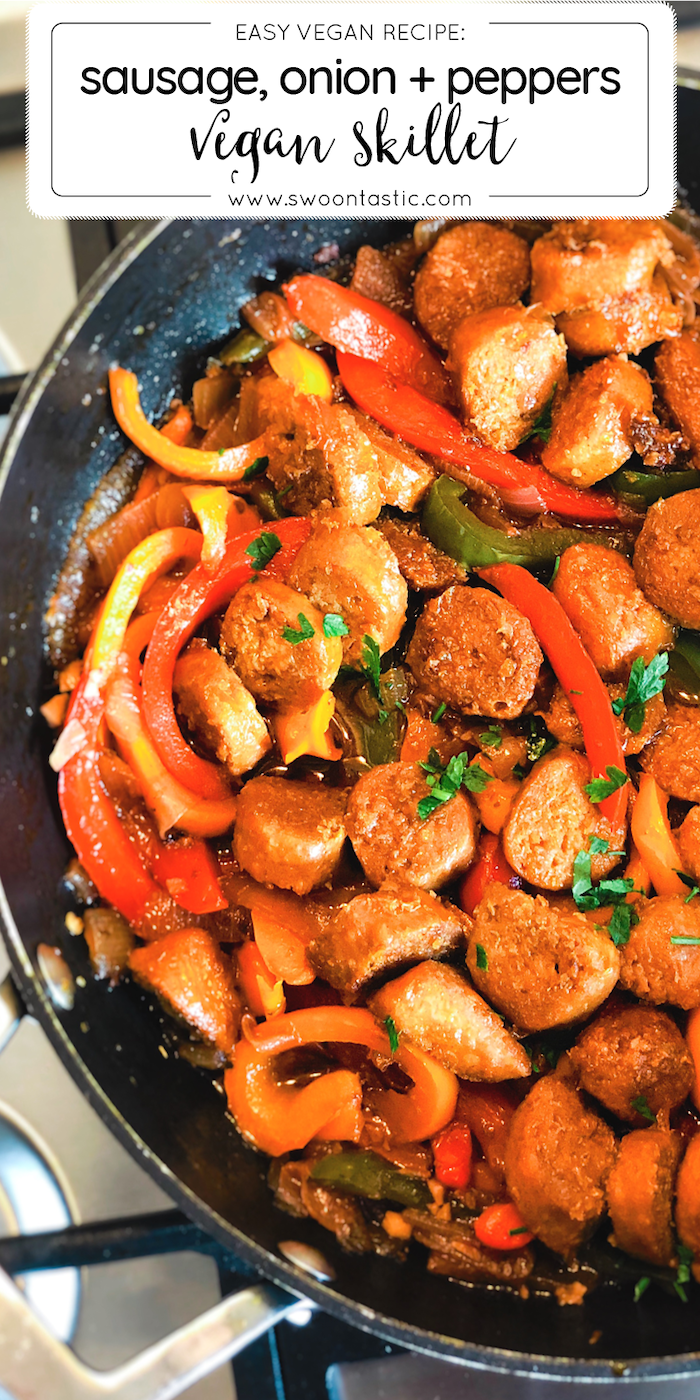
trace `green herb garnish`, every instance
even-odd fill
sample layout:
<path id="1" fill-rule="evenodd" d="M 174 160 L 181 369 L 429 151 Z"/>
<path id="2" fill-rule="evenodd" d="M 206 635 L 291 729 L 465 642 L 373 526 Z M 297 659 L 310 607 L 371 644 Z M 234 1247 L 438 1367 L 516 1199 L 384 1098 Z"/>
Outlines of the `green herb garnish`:
<path id="1" fill-rule="evenodd" d="M 689 1282 L 691 1277 L 691 1266 L 694 1258 L 693 1251 L 680 1242 L 677 1250 L 679 1261 L 674 1287 L 678 1295 L 685 1304 L 688 1301 L 684 1286 L 683 1285 Z"/>
<path id="2" fill-rule="evenodd" d="M 630 1101 L 630 1106 L 633 1110 L 652 1123 L 656 1123 L 656 1116 L 651 1109 L 645 1096 L 640 1095 Z"/>
<path id="3" fill-rule="evenodd" d="M 370 634 L 364 634 L 362 645 L 362 669 L 368 678 L 373 688 L 380 707 L 378 714 L 379 724 L 385 723 L 388 717 L 387 711 L 382 707 L 381 678 L 381 656 L 378 644 Z"/>
<path id="4" fill-rule="evenodd" d="M 679 879 L 688 887 L 690 892 L 684 902 L 687 904 L 694 898 L 696 894 L 700 893 L 700 888 L 693 879 L 680 870 L 674 870 L 674 873 L 678 875 Z"/>
<path id="5" fill-rule="evenodd" d="M 650 1277 L 644 1276 L 637 1281 L 634 1291 L 634 1299 L 635 1303 L 639 1301 L 650 1285 L 651 1281 Z"/>
<path id="6" fill-rule="evenodd" d="M 323 623 L 323 633 L 326 638 L 341 637 L 349 635 L 349 629 L 341 615 L 329 613 L 324 616 Z"/>
<path id="7" fill-rule="evenodd" d="M 548 585 L 550 589 L 553 585 L 558 573 L 561 561 L 561 555 L 556 555 L 552 573 Z"/>
<path id="8" fill-rule="evenodd" d="M 556 746 L 556 742 L 547 730 L 543 720 L 540 716 L 528 716 L 529 734 L 526 739 L 526 750 L 528 760 L 534 763 Z"/>
<path id="9" fill-rule="evenodd" d="M 517 1227 L 509 1230 L 509 1236 L 516 1236 L 531 1232 L 526 1225 L 521 1227 Z"/>
<path id="10" fill-rule="evenodd" d="M 480 970 L 488 970 L 488 960 L 486 952 L 482 945 L 478 944 L 476 946 L 476 967 Z"/>
<path id="11" fill-rule="evenodd" d="M 603 879 L 595 886 L 592 880 L 591 867 L 591 854 L 608 853 L 609 843 L 602 838 L 591 836 L 588 850 L 579 851 L 574 862 L 574 877 L 572 893 L 578 908 L 583 912 L 613 906 L 613 913 L 607 931 L 615 946 L 622 946 L 629 941 L 631 928 L 639 921 L 633 905 L 626 903 L 627 895 L 634 890 L 634 881 L 630 878 Z M 621 857 L 624 852 L 610 852 L 615 856 Z"/>
<path id="12" fill-rule="evenodd" d="M 622 903 L 615 906 L 607 930 L 612 942 L 618 947 L 625 946 L 629 941 L 632 927 L 640 920 L 632 904 Z"/>
<path id="13" fill-rule="evenodd" d="M 395 1054 L 399 1046 L 399 1038 L 395 1023 L 392 1017 L 389 1014 L 384 1020 L 384 1024 L 389 1040 L 390 1048 L 392 1056 Z"/>
<path id="14" fill-rule="evenodd" d="M 669 666 L 669 658 L 667 653 L 663 652 L 655 656 L 647 667 L 642 657 L 636 658 L 632 666 L 625 696 L 612 701 L 612 709 L 617 716 L 622 715 L 625 723 L 632 732 L 639 733 L 644 725 L 646 703 L 663 690 Z"/>
<path id="15" fill-rule="evenodd" d="M 302 642 L 311 638 L 315 635 L 314 628 L 304 614 L 300 612 L 297 616 L 299 628 L 295 629 L 289 626 L 285 626 L 282 634 L 284 639 L 292 645 L 297 645 Z"/>
<path id="16" fill-rule="evenodd" d="M 542 409 L 531 428 L 520 441 L 520 445 L 533 437 L 537 437 L 545 444 L 549 442 L 552 429 L 552 408 L 557 385 L 555 384 L 549 399 Z"/>
<path id="17" fill-rule="evenodd" d="M 243 481 L 249 481 L 261 475 L 266 471 L 269 464 L 269 459 L 266 455 L 258 458 L 244 470 L 243 477 Z"/>
<path id="18" fill-rule="evenodd" d="M 609 764 L 606 768 L 607 779 L 597 778 L 585 785 L 584 790 L 594 804 L 601 803 L 629 781 L 627 772 Z"/>
<path id="19" fill-rule="evenodd" d="M 245 552 L 251 559 L 253 568 L 258 571 L 265 567 L 281 548 L 281 542 L 277 535 L 271 532 L 264 532 L 247 546 Z"/>
<path id="20" fill-rule="evenodd" d="M 670 938 L 671 944 L 685 946 L 700 946 L 700 937 L 694 936 L 675 935 Z"/>
<path id="21" fill-rule="evenodd" d="M 434 724 L 438 724 L 443 715 L 445 714 L 447 707 L 445 702 L 441 702 L 431 716 L 431 722 Z"/>
<path id="22" fill-rule="evenodd" d="M 453 798 L 462 786 L 472 792 L 483 792 L 492 778 L 478 763 L 470 764 L 469 753 L 465 751 L 450 758 L 447 764 L 443 765 L 436 750 L 431 748 L 427 762 L 422 762 L 420 766 L 426 774 L 426 781 L 431 789 L 431 794 L 420 800 L 417 808 L 419 819 L 424 820 L 441 805 Z"/>
<path id="23" fill-rule="evenodd" d="M 485 747 L 489 748 L 500 749 L 502 742 L 502 730 L 500 726 L 496 725 L 490 725 L 487 731 L 479 735 L 479 740 Z"/>

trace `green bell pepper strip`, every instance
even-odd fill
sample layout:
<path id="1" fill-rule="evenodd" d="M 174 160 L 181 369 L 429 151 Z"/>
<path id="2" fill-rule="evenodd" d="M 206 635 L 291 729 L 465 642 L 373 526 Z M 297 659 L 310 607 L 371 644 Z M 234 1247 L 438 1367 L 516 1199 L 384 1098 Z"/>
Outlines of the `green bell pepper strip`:
<path id="1" fill-rule="evenodd" d="M 218 356 L 219 361 L 225 365 L 254 363 L 263 357 L 271 347 L 271 343 L 267 341 L 256 332 L 251 329 L 243 328 L 223 347 Z"/>
<path id="2" fill-rule="evenodd" d="M 422 527 L 433 544 L 465 567 L 473 569 L 503 563 L 509 563 L 532 568 L 549 565 L 567 548 L 577 543 L 598 543 L 615 548 L 621 548 L 621 536 L 574 527 L 549 527 L 535 525 L 511 535 L 485 524 L 469 508 L 463 499 L 466 493 L 465 485 L 444 474 L 432 486 L 422 515 Z"/>
<path id="3" fill-rule="evenodd" d="M 675 471 L 657 474 L 641 472 L 620 468 L 607 479 L 606 485 L 612 488 L 616 494 L 631 497 L 636 505 L 643 503 L 650 505 L 660 499 L 665 499 L 683 491 L 700 488 L 700 471 L 694 470 Z"/>
<path id="4" fill-rule="evenodd" d="M 433 1198 L 424 1179 L 406 1175 L 400 1172 L 383 1159 L 370 1152 L 348 1153 L 330 1154 L 317 1160 L 311 1170 L 310 1175 L 311 1180 L 356 1195 L 375 1200 L 388 1200 L 407 1207 L 421 1208 L 431 1203 Z"/>

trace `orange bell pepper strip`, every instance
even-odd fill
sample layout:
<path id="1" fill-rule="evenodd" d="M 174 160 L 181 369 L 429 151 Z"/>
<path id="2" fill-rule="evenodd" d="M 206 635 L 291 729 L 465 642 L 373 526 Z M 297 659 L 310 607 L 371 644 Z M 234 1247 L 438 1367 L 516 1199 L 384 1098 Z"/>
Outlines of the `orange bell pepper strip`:
<path id="1" fill-rule="evenodd" d="M 109 370 L 109 383 L 112 407 L 121 431 L 148 457 L 175 475 L 198 481 L 210 481 L 222 484 L 241 480 L 247 468 L 266 453 L 267 435 L 263 434 L 250 443 L 216 452 L 208 452 L 175 444 L 168 436 L 148 422 L 141 407 L 136 374 L 118 367 Z"/>
<path id="2" fill-rule="evenodd" d="M 291 985 L 307 985 L 315 980 L 315 973 L 308 960 L 303 941 L 292 931 L 260 909 L 253 908 L 252 916 L 255 944 L 265 965 L 275 982 L 285 982 Z"/>
<path id="3" fill-rule="evenodd" d="M 413 1088 L 403 1095 L 391 1090 L 373 1090 L 366 1097 L 371 1112 L 382 1119 L 393 1143 L 418 1141 L 435 1136 L 453 1118 L 458 1094 L 458 1081 L 454 1075 L 415 1047 L 401 1040 L 392 1058 L 413 1081 Z M 245 1029 L 251 1044 L 261 1053 L 274 1053 L 312 1042 L 343 1042 L 359 1044 L 390 1059 L 391 1053 L 388 1035 L 368 1010 L 360 1008 L 324 1005 L 292 1012 L 266 1025 Z"/>
<path id="4" fill-rule="evenodd" d="M 330 403 L 333 396 L 333 379 L 328 365 L 320 355 L 290 339 L 284 339 L 268 352 L 268 361 L 275 374 L 284 381 L 292 386 L 297 394 L 316 396 Z"/>
<path id="5" fill-rule="evenodd" d="M 299 275 L 283 286 L 283 291 L 294 316 L 339 351 L 379 363 L 400 381 L 414 386 L 441 404 L 450 399 L 450 379 L 442 364 L 416 329 L 402 317 L 384 305 L 318 275 Z"/>
<path id="6" fill-rule="evenodd" d="M 700 1008 L 695 1008 L 689 1013 L 686 1025 L 686 1041 L 694 1064 L 694 1081 L 691 1090 L 692 1101 L 696 1108 L 700 1109 Z"/>
<path id="7" fill-rule="evenodd" d="M 537 638 L 581 723 L 586 751 L 594 778 L 606 778 L 609 766 L 626 771 L 618 723 L 613 713 L 609 695 L 597 670 L 563 608 L 551 591 L 519 565 L 503 564 L 477 570 L 479 576 L 494 587 L 527 617 Z M 624 827 L 629 787 L 624 784 L 598 804 L 599 811 L 610 823 L 613 833 Z"/>
<path id="8" fill-rule="evenodd" d="M 472 762 L 472 766 L 478 766 L 493 778 L 482 792 L 473 794 L 483 827 L 492 834 L 498 835 L 505 825 L 515 798 L 519 792 L 520 782 L 513 778 L 496 778 L 494 771 L 494 765 L 486 755 L 480 753 Z"/>
<path id="9" fill-rule="evenodd" d="M 634 844 L 657 895 L 687 895 L 687 889 L 677 872 L 683 868 L 678 847 L 670 827 L 667 814 L 668 797 L 658 785 L 652 775 L 644 773 L 640 777 L 639 789 L 632 813 L 631 831 Z"/>
<path id="10" fill-rule="evenodd" d="M 282 1014 L 285 1009 L 285 999 L 282 981 L 276 981 L 265 964 L 254 941 L 247 941 L 239 946 L 236 952 L 238 971 L 238 981 L 250 1013 L 257 1018 Z"/>
<path id="11" fill-rule="evenodd" d="M 164 765 L 156 749 L 143 717 L 139 692 L 129 659 L 123 654 L 108 681 L 105 708 L 106 719 L 121 754 L 128 764 L 138 783 L 146 803 L 155 816 L 161 836 L 176 827 L 194 836 L 209 837 L 222 834 L 230 829 L 235 820 L 236 800 L 231 794 L 225 799 L 203 799 L 183 786 Z"/>
<path id="12" fill-rule="evenodd" d="M 227 605 L 238 588 L 256 574 L 247 548 L 262 535 L 273 534 L 282 544 L 262 573 L 264 577 L 285 577 L 297 553 L 310 531 L 310 521 L 305 518 L 290 518 L 274 523 L 274 529 L 257 529 L 232 540 L 218 568 L 212 571 L 200 563 L 173 594 L 161 613 L 145 658 L 143 673 L 143 713 L 155 746 L 167 768 L 185 787 L 205 798 L 225 799 L 231 792 L 218 766 L 195 753 L 183 736 L 175 714 L 172 686 L 175 667 L 180 652 L 204 620 Z"/>
<path id="13" fill-rule="evenodd" d="M 137 979 L 159 994 L 187 1021 L 228 1056 L 232 1054 L 236 1035 L 239 1003 L 237 998 L 231 962 L 221 951 L 217 941 L 206 929 L 194 927 L 172 931 L 156 941 L 134 950 L 129 956 L 129 967 Z"/>
<path id="14" fill-rule="evenodd" d="M 534 1239 L 534 1234 L 529 1231 L 520 1213 L 511 1201 L 497 1202 L 485 1208 L 474 1222 L 474 1231 L 479 1242 L 490 1248 L 504 1251 L 517 1250 L 522 1248 Z"/>
<path id="15" fill-rule="evenodd" d="M 40 714 L 51 729 L 57 729 L 61 727 L 65 719 L 70 697 L 68 692 L 56 694 L 40 706 Z"/>
<path id="16" fill-rule="evenodd" d="M 178 446 L 182 446 L 186 441 L 193 427 L 192 414 L 185 404 L 181 403 L 169 421 L 159 430 L 169 441 Z"/>
<path id="17" fill-rule="evenodd" d="M 274 1074 L 275 1054 L 258 1052 L 246 1039 L 237 1043 L 232 1068 L 224 1074 L 224 1084 L 229 1107 L 243 1136 L 260 1150 L 272 1156 L 303 1148 L 341 1113 L 349 1115 L 354 1123 L 360 1121 L 358 1111 L 363 1096 L 359 1074 L 343 1069 L 320 1076 L 301 1088 L 279 1083 Z M 276 1026 L 287 1017 L 276 1017 L 260 1029 Z"/>
<path id="18" fill-rule="evenodd" d="M 652 883 L 649 873 L 637 849 L 632 842 L 632 850 L 624 874 L 624 878 L 633 880 L 635 886 L 625 897 L 626 902 L 634 903 L 642 896 L 647 896 L 651 893 Z"/>
<path id="19" fill-rule="evenodd" d="M 342 750 L 334 745 L 329 729 L 330 722 L 335 709 L 335 698 L 331 691 L 326 691 L 310 710 L 278 714 L 273 720 L 273 727 L 283 763 L 289 765 L 302 755 L 310 755 L 334 761 L 342 757 Z"/>

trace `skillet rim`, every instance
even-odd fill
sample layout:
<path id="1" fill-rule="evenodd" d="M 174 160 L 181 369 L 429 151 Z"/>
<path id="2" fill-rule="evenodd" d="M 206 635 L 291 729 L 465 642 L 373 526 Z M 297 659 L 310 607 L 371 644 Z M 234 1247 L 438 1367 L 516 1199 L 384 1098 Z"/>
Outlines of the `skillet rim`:
<path id="1" fill-rule="evenodd" d="M 700 1373 L 700 1350 L 667 1357 L 634 1358 L 629 1360 L 559 1358 L 474 1344 L 398 1321 L 350 1299 L 252 1241 L 186 1186 L 148 1145 L 122 1115 L 87 1066 L 63 1026 L 26 951 L 3 886 L 0 881 L 0 929 L 28 1012 L 38 1020 L 61 1060 L 85 1098 L 120 1143 L 192 1220 L 210 1233 L 266 1279 L 302 1297 L 311 1298 L 320 1309 L 361 1330 L 416 1352 L 451 1360 L 480 1371 L 541 1380 L 579 1380 L 594 1384 L 683 1379 Z M 175 222 L 196 224 L 205 220 L 175 220 L 165 218 L 146 231 L 140 224 L 123 240 L 90 278 L 70 315 L 36 371 L 29 375 L 11 412 L 5 441 L 0 452 L 0 502 L 24 435 L 68 348 L 102 298 L 138 256 Z M 250 220 L 245 225 L 285 225 L 289 220 Z"/>

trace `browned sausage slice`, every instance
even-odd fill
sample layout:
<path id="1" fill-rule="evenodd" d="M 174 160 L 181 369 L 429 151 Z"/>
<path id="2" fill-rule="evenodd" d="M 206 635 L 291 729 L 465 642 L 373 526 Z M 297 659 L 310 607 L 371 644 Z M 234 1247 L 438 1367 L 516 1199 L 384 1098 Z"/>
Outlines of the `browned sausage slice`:
<path id="1" fill-rule="evenodd" d="M 462 944 L 469 920 L 451 904 L 443 903 L 434 895 L 397 880 L 390 880 L 375 892 L 359 895 L 339 910 L 323 931 L 307 948 L 309 960 L 319 975 L 351 999 L 367 984 L 384 972 L 408 963 L 440 956 Z"/>
<path id="2" fill-rule="evenodd" d="M 667 708 L 663 725 L 657 737 L 644 751 L 642 765 L 654 778 L 663 791 L 683 801 L 700 801 L 700 708 L 671 704 Z"/>
<path id="3" fill-rule="evenodd" d="M 680 1030 L 670 1016 L 649 1006 L 633 1005 L 611 1005 L 604 1008 L 595 1019 L 581 1034 L 569 1055 L 582 1087 L 619 1118 L 640 1127 L 644 1125 L 644 1116 L 635 1105 L 642 1101 L 652 1114 L 669 1113 L 682 1103 L 690 1091 L 693 1080 L 693 1063 Z"/>
<path id="4" fill-rule="evenodd" d="M 422 888 L 435 889 L 464 873 L 473 860 L 476 842 L 476 814 L 467 796 L 461 792 L 422 820 L 418 812 L 419 801 L 431 795 L 426 776 L 416 763 L 394 763 L 375 767 L 360 777 L 350 795 L 346 818 L 346 830 L 367 877 L 374 885 L 380 885 L 389 876 L 396 875 Z"/>
<path id="5" fill-rule="evenodd" d="M 568 1025 L 589 1016 L 611 993 L 619 977 L 620 955 L 607 934 L 597 929 L 581 915 L 552 909 L 542 895 L 534 898 L 496 883 L 489 884 L 475 912 L 475 922 L 468 941 L 467 964 L 474 983 L 487 1000 L 524 1031 L 535 1032 Z"/>
<path id="6" fill-rule="evenodd" d="M 382 535 L 374 529 L 345 524 L 334 517 L 323 517 L 318 520 L 296 558 L 289 583 L 309 597 L 322 613 L 341 614 L 350 632 L 343 639 L 343 657 L 348 664 L 362 664 L 365 637 L 369 635 L 376 641 L 382 654 L 395 644 L 406 619 L 407 586 L 400 573 L 395 555 Z"/>
<path id="7" fill-rule="evenodd" d="M 695 462 L 700 461 L 700 343 L 695 325 L 691 331 L 686 330 L 676 339 L 664 341 L 657 352 L 654 365 L 656 381 L 660 394 L 691 448 Z"/>
<path id="8" fill-rule="evenodd" d="M 525 241 L 512 232 L 484 222 L 475 221 L 446 230 L 426 256 L 414 283 L 414 304 L 419 322 L 439 345 L 447 349 L 455 327 L 465 317 L 488 308 L 516 302 L 528 286 L 530 269 L 529 249 Z"/>
<path id="9" fill-rule="evenodd" d="M 525 1051 L 505 1028 L 500 1018 L 454 968 L 431 960 L 420 964 L 377 992 L 368 1004 L 380 1021 L 391 1015 L 398 1032 L 405 1034 L 425 1052 L 463 1079 L 493 1082 L 529 1076 L 532 1064 Z"/>
<path id="10" fill-rule="evenodd" d="M 342 790 L 275 777 L 255 777 L 246 784 L 239 795 L 233 844 L 234 855 L 243 869 L 261 884 L 269 883 L 302 895 L 330 880 L 338 867 L 345 838 L 344 814 L 347 796 Z"/>
<path id="11" fill-rule="evenodd" d="M 687 628 L 700 628 L 700 490 L 691 490 L 658 501 L 649 508 L 635 546 L 634 568 L 637 581 L 647 598 L 675 622 Z"/>
<path id="12" fill-rule="evenodd" d="M 423 692 L 437 702 L 443 701 L 464 713 L 504 719 L 517 717 L 532 696 L 543 658 L 530 624 L 514 606 L 486 589 L 455 585 L 426 604 L 418 621 L 407 655 L 407 662 Z"/>
<path id="13" fill-rule="evenodd" d="M 602 675 L 610 679 L 626 678 L 634 660 L 641 655 L 647 664 L 660 649 L 673 646 L 674 630 L 662 613 L 648 601 L 636 582 L 633 570 L 627 560 L 619 552 L 594 544 L 578 544 L 564 551 L 552 590 L 579 634 L 596 667 Z"/>
<path id="14" fill-rule="evenodd" d="M 616 865 L 625 837 L 625 828 L 613 832 L 584 790 L 590 779 L 590 766 L 585 756 L 561 747 L 536 762 L 515 799 L 503 833 L 504 851 L 509 862 L 528 883 L 549 890 L 567 889 L 573 885 L 575 859 L 580 852 L 589 849 L 590 838 L 594 835 L 609 842 L 610 852 L 591 855 L 594 882 L 600 879 Z"/>
<path id="15" fill-rule="evenodd" d="M 201 639 L 195 639 L 179 658 L 174 675 L 174 689 L 180 713 L 185 716 L 188 726 L 227 768 L 232 776 L 237 777 L 253 768 L 272 746 L 265 721 L 258 711 L 253 697 L 221 655 Z"/>
<path id="16" fill-rule="evenodd" d="M 310 708 L 335 681 L 342 661 L 342 643 L 339 637 L 326 638 L 323 629 L 323 615 L 305 596 L 277 580 L 260 578 L 243 585 L 237 592 L 227 610 L 222 627 L 220 642 L 222 650 L 246 686 L 259 700 L 289 710 Z"/>
<path id="17" fill-rule="evenodd" d="M 677 1229 L 680 1240 L 696 1256 L 692 1271 L 697 1279 L 700 1272 L 699 1260 L 700 1256 L 700 1134 L 696 1134 L 689 1143 L 678 1173 L 676 1184 L 676 1205 L 675 1216 Z"/>
<path id="18" fill-rule="evenodd" d="M 613 1225 L 615 1245 L 628 1254 L 652 1264 L 666 1266 L 673 1263 L 676 1251 L 672 1220 L 672 1206 L 676 1175 L 683 1149 L 681 1136 L 667 1129 L 649 1127 L 631 1132 L 622 1139 L 616 1163 L 608 1180 L 608 1209 Z"/>
<path id="19" fill-rule="evenodd" d="M 695 805 L 690 809 L 676 834 L 678 841 L 683 870 L 691 874 L 696 881 L 700 880 L 700 805 Z"/>
<path id="20" fill-rule="evenodd" d="M 600 1117 L 586 1107 L 579 1093 L 569 1083 L 554 1075 L 548 1075 L 535 1085 L 515 1113 L 506 1150 L 506 1182 L 508 1190 L 530 1230 L 556 1252 L 568 1257 L 592 1232 L 605 1210 L 605 1186 L 615 1161 L 617 1145 L 613 1134 Z"/>
<path id="21" fill-rule="evenodd" d="M 639 922 L 632 928 L 629 941 L 621 950 L 620 985 L 643 1001 L 655 1004 L 667 1003 L 688 1010 L 700 1005 L 700 911 L 682 895 L 657 897 L 639 904 Z M 673 939 L 696 939 L 697 943 L 678 942 Z"/>
<path id="22" fill-rule="evenodd" d="M 573 379 L 564 393 L 555 400 L 550 437 L 542 450 L 541 462 L 552 475 L 575 486 L 590 486 L 610 475 L 627 461 L 633 452 L 632 425 L 651 417 L 653 403 L 652 386 L 645 370 L 623 357 L 608 357 L 593 364 Z"/>
<path id="23" fill-rule="evenodd" d="M 528 435 L 557 388 L 563 389 L 567 380 L 566 345 L 564 338 L 556 332 L 553 318 L 539 306 L 524 308 L 499 306 L 467 317 L 456 326 L 452 337 L 448 366 L 454 374 L 466 423 L 483 443 L 499 451 L 511 451 Z"/>

